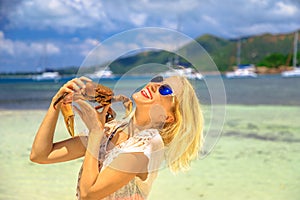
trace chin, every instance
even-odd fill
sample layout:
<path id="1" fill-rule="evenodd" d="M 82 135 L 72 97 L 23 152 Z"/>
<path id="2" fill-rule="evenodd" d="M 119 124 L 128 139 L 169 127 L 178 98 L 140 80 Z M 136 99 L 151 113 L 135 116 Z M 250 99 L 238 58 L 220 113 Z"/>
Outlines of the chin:
<path id="1" fill-rule="evenodd" d="M 136 92 L 138 93 L 134 93 L 132 96 L 132 98 L 136 105 L 141 104 L 141 105 L 145 104 L 149 104 L 148 103 L 144 96 L 142 96 L 140 92 Z"/>
<path id="2" fill-rule="evenodd" d="M 132 96 L 133 101 L 136 103 L 141 102 L 140 99 L 141 101 L 141 95 L 138 94 L 140 93 L 134 93 Z"/>

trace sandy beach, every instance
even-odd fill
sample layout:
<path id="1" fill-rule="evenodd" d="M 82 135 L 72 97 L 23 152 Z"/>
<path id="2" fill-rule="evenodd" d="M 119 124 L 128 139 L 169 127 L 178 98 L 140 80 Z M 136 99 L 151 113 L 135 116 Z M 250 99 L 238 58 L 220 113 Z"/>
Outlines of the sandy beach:
<path id="1" fill-rule="evenodd" d="M 191 171 L 174 175 L 166 169 L 162 169 L 153 187 L 150 200 L 208 199 L 206 200 L 225 199 L 233 200 L 238 199 L 258 199 L 271 200 L 282 199 L 297 200 L 300 195 L 300 151 L 299 147 L 300 141 L 300 126 L 299 122 L 300 110 L 299 106 L 250 106 L 228 105 L 225 125 L 221 136 L 212 152 L 206 157 L 193 162 Z M 42 110 L 0 110 L 0 117 L 1 136 L 0 145 L 1 170 L 0 191 L 0 199 L 8 199 L 13 200 L 26 199 L 53 200 L 59 199 L 64 200 L 75 199 L 75 191 L 78 173 L 82 160 L 78 160 L 51 165 L 41 165 L 30 162 L 29 155 L 32 142 L 36 131 L 46 111 Z M 65 129 L 62 118 L 60 118 L 55 139 L 58 140 L 69 137 Z"/>

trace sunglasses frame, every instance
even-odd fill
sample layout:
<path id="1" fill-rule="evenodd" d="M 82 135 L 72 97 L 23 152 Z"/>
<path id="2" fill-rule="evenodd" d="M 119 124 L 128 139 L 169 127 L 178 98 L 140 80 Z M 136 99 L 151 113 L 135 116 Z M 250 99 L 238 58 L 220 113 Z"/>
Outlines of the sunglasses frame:
<path id="1" fill-rule="evenodd" d="M 166 84 L 163 84 L 159 86 L 159 91 L 160 95 L 165 96 L 170 96 L 174 97 L 172 99 L 173 104 L 175 101 L 175 95 L 173 91 L 173 90 L 170 85 Z M 153 78 L 150 80 L 150 82 L 155 83 L 160 83 L 164 81 L 164 78 L 161 76 L 157 76 Z M 162 86 L 166 87 L 170 90 L 171 90 L 172 93 L 168 94 L 162 94 L 160 90 Z"/>

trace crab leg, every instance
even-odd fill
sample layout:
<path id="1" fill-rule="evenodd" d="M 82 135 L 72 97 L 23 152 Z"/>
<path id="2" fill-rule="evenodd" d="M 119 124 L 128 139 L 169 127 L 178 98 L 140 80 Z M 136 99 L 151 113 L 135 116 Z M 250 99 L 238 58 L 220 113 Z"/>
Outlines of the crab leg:
<path id="1" fill-rule="evenodd" d="M 73 138 L 75 134 L 74 133 L 74 114 L 72 109 L 72 105 L 69 103 L 65 104 L 64 102 L 61 106 L 61 111 L 63 115 L 65 123 L 66 126 L 69 133 Z"/>
<path id="2" fill-rule="evenodd" d="M 71 102 L 70 98 L 68 103 L 63 102 L 61 105 L 61 111 L 64 118 L 65 124 L 69 133 L 73 138 L 74 136 L 74 114 L 73 112 Z M 56 109 L 56 105 L 66 97 L 69 93 L 66 92 L 58 98 L 54 103 L 53 105 L 54 109 Z"/>
<path id="3" fill-rule="evenodd" d="M 123 95 L 116 95 L 118 96 L 114 96 L 112 99 L 112 102 L 116 102 L 121 101 L 123 104 L 126 110 L 126 116 L 124 117 L 127 117 L 130 113 L 132 110 L 132 101 L 130 100 L 131 99 Z"/>
<path id="4" fill-rule="evenodd" d="M 53 105 L 54 109 L 56 109 L 56 105 L 66 97 L 66 96 L 70 93 L 66 92 L 58 98 L 54 103 Z"/>

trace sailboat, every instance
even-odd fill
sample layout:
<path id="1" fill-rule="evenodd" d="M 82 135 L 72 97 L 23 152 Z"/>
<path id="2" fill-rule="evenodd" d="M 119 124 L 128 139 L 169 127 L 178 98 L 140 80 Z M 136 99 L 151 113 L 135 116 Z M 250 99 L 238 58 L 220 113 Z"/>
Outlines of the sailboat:
<path id="1" fill-rule="evenodd" d="M 178 54 L 175 53 L 175 54 L 174 58 L 172 58 L 165 64 L 168 66 L 169 70 L 168 70 L 161 74 L 161 75 L 165 77 L 178 76 L 182 76 L 190 80 L 202 80 L 204 79 L 204 75 L 203 75 L 197 70 L 193 68 L 181 65 L 179 61 L 179 57 Z M 181 17 L 178 13 L 177 15 L 177 26 L 176 30 L 179 32 L 180 32 L 181 26 Z M 179 48 L 176 44 L 176 50 L 179 50 Z"/>
<path id="2" fill-rule="evenodd" d="M 204 78 L 204 76 L 200 73 L 195 70 L 195 69 L 188 67 L 182 66 L 176 63 L 175 68 L 173 67 L 169 70 L 161 74 L 161 75 L 165 77 L 178 76 L 182 76 L 188 79 L 193 80 L 203 80 Z M 169 65 L 169 68 L 171 68 L 171 66 L 168 62 L 167 65 Z"/>
<path id="3" fill-rule="evenodd" d="M 298 31 L 295 32 L 294 40 L 293 57 L 293 69 L 289 71 L 285 71 L 281 73 L 281 76 L 284 77 L 300 77 L 300 67 L 298 66 L 297 65 L 297 52 L 298 42 L 299 34 L 298 36 Z"/>
<path id="4" fill-rule="evenodd" d="M 115 77 L 115 76 L 111 70 L 110 70 L 109 66 L 105 66 L 107 67 L 98 70 L 91 74 L 88 74 L 87 76 L 92 79 L 100 79 L 98 78 L 105 79 L 114 79 Z"/>
<path id="5" fill-rule="evenodd" d="M 60 74 L 58 72 L 48 69 L 46 69 L 43 73 L 32 77 L 33 80 L 40 81 L 55 81 L 55 82 L 60 80 L 61 78 Z"/>
<path id="6" fill-rule="evenodd" d="M 237 43 L 237 53 L 236 57 L 237 59 L 237 69 L 236 69 L 232 72 L 228 72 L 225 74 L 227 78 L 256 78 L 257 76 L 257 74 L 255 72 L 255 66 L 252 64 L 241 64 L 240 60 L 241 50 L 241 39 L 239 39 Z"/>
<path id="7" fill-rule="evenodd" d="M 47 68 L 40 73 L 31 77 L 35 81 L 52 81 L 56 82 L 60 80 L 61 79 L 61 75 L 56 71 L 50 68 Z M 43 51 L 42 55 L 40 59 L 41 64 L 43 67 L 47 66 L 48 61 L 47 56 L 47 43 L 45 43 L 43 47 Z"/>

